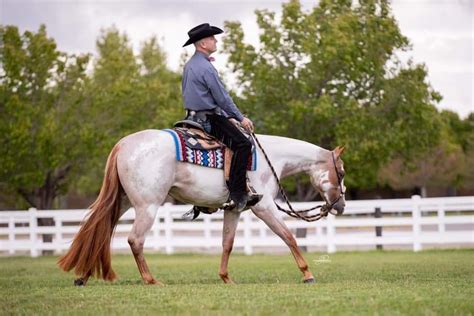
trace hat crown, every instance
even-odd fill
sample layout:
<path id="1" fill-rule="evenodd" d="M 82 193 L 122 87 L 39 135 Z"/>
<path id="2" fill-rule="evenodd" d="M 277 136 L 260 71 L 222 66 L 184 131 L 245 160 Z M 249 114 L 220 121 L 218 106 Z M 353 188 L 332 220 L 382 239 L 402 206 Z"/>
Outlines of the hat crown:
<path id="1" fill-rule="evenodd" d="M 190 30 L 188 32 L 189 37 L 195 36 L 197 34 L 201 32 L 206 29 L 208 29 L 210 28 L 210 24 L 208 23 L 204 23 L 197 26 L 196 26 Z"/>

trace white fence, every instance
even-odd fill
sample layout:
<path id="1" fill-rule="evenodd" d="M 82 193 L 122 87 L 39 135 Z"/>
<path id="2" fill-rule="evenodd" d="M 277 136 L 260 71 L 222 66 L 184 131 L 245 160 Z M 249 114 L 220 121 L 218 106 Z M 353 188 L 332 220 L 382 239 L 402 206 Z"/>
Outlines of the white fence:
<path id="1" fill-rule="evenodd" d="M 309 223 L 291 218 L 282 213 L 278 213 L 297 237 L 298 244 L 310 251 L 326 251 L 330 253 L 340 250 L 346 250 L 383 248 L 409 248 L 417 251 L 431 247 L 474 247 L 474 197 L 422 198 L 415 196 L 409 199 L 348 201 L 344 215 L 336 217 L 330 215 L 325 219 L 315 222 Z M 80 223 L 86 213 L 86 210 L 56 210 L 40 211 L 32 209 L 28 211 L 0 211 L 0 255 L 29 255 L 35 257 L 46 251 L 61 253 L 68 249 L 72 238 L 79 228 Z M 147 237 L 145 247 L 148 251 L 163 252 L 169 254 L 177 252 L 220 252 L 223 214 L 203 215 L 194 222 L 181 221 L 181 215 L 191 207 L 166 204 L 159 210 L 156 221 Z M 246 211 L 242 214 L 233 249 L 246 253 L 286 250 L 286 246 L 265 224 L 250 212 Z M 122 216 L 116 230 L 112 245 L 114 251 L 128 251 L 127 235 L 132 226 L 135 211 L 131 209 Z M 53 226 L 38 226 L 40 217 L 53 219 Z M 295 209 L 303 209 L 314 205 L 314 203 L 294 203 Z"/>

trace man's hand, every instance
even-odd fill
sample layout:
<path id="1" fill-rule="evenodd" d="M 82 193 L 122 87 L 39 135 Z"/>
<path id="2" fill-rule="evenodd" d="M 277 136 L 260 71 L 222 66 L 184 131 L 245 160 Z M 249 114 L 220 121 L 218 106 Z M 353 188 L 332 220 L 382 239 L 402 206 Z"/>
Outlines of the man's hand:
<path id="1" fill-rule="evenodd" d="M 244 128 L 245 129 L 249 132 L 253 132 L 254 128 L 253 126 L 253 122 L 249 119 L 246 117 L 245 116 L 241 122 L 241 124 Z"/>

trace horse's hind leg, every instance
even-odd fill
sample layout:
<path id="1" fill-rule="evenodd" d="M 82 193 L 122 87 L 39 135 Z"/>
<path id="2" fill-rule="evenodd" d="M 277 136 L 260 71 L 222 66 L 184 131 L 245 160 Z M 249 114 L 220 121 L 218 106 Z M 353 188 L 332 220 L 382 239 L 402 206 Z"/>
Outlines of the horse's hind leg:
<path id="1" fill-rule="evenodd" d="M 128 237 L 128 242 L 130 246 L 143 281 L 147 284 L 151 284 L 162 285 L 162 283 L 155 279 L 150 272 L 149 268 L 144 257 L 143 250 L 145 239 L 145 234 L 149 231 L 152 226 L 159 206 L 156 204 L 150 204 L 143 207 L 135 207 L 135 212 L 136 214 L 134 223 L 131 231 Z"/>

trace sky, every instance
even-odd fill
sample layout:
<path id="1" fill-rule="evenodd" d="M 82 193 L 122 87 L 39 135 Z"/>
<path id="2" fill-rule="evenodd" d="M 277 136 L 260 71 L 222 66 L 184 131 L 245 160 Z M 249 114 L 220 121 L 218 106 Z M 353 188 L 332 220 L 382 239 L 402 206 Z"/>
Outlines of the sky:
<path id="1" fill-rule="evenodd" d="M 142 42 L 154 35 L 158 38 L 167 55 L 169 67 L 174 70 L 179 70 L 180 56 L 186 50 L 190 55 L 194 47 L 181 48 L 188 38 L 187 31 L 198 24 L 206 22 L 222 28 L 225 21 L 240 21 L 244 30 L 246 42 L 257 46 L 259 33 L 254 12 L 257 9 L 267 9 L 277 13 L 281 12 L 281 0 L 137 0 L 0 0 L 0 25 L 17 25 L 22 32 L 26 30 L 37 31 L 41 24 L 46 24 L 48 35 L 54 38 L 60 50 L 70 53 L 96 53 L 95 43 L 102 29 L 114 26 L 120 31 L 128 35 L 135 50 L 138 51 Z M 417 63 L 424 63 L 428 70 L 428 80 L 436 91 L 440 92 L 444 98 L 437 107 L 454 111 L 464 118 L 474 110 L 473 88 L 474 66 L 473 62 L 474 42 L 474 0 L 391 0 L 393 13 L 399 24 L 402 34 L 408 37 L 412 44 L 412 50 L 400 56 L 405 60 L 411 58 Z M 226 56 L 216 51 L 214 64 L 219 71 L 225 73 Z M 310 10 L 318 1 L 301 0 L 304 10 Z M 229 73 L 225 79 L 232 84 L 232 77 Z"/>

